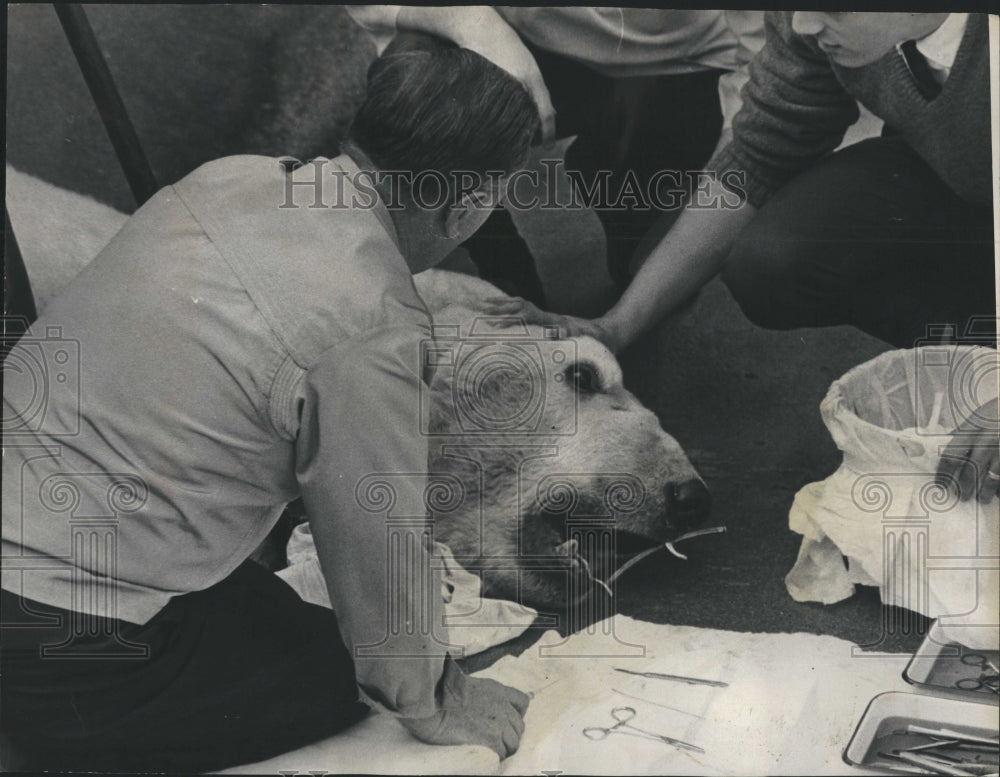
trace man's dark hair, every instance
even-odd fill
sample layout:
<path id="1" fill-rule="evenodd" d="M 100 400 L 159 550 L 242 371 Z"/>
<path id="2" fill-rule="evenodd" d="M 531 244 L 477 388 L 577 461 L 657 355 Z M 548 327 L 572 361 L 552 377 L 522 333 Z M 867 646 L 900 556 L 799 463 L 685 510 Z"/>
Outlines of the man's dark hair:
<path id="1" fill-rule="evenodd" d="M 400 33 L 368 70 L 368 93 L 355 118 L 348 136 L 381 170 L 434 171 L 445 173 L 466 170 L 483 174 L 494 171 L 510 172 L 523 162 L 539 123 L 537 110 L 526 89 L 509 74 L 483 57 L 443 39 L 422 33 Z"/>

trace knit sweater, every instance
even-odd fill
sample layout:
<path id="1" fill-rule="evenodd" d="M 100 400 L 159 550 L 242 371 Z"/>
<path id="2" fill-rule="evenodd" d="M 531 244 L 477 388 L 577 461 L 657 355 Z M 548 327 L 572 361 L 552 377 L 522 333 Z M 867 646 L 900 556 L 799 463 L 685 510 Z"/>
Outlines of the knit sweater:
<path id="1" fill-rule="evenodd" d="M 790 12 L 767 13 L 765 47 L 750 65 L 750 80 L 743 90 L 743 107 L 734 120 L 734 139 L 709 162 L 708 169 L 745 171 L 748 202 L 759 207 L 785 182 L 839 145 L 848 127 L 858 119 L 857 100 L 886 122 L 960 198 L 975 205 L 991 205 L 991 150 L 988 21 L 984 14 L 971 14 L 950 74 L 935 98 L 924 98 L 902 55 L 895 48 L 871 64 L 856 68 L 842 67 L 831 61 L 810 36 L 799 35 L 792 29 Z"/>

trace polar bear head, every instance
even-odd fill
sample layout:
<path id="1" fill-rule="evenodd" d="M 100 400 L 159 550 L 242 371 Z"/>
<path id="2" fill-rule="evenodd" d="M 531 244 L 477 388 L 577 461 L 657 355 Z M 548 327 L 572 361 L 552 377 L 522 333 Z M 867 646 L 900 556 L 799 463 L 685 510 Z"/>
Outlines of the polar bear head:
<path id="1" fill-rule="evenodd" d="M 535 604 L 551 604 L 567 597 L 567 583 L 580 594 L 588 588 L 573 577 L 604 579 L 613 573 L 619 561 L 643 548 L 670 541 L 703 521 L 709 509 L 709 493 L 678 443 L 662 429 L 655 415 L 624 388 L 621 369 L 610 351 L 591 337 L 563 339 L 541 327 L 501 321 L 476 312 L 477 301 L 500 292 L 479 279 L 433 271 L 417 275 L 417 286 L 433 316 L 435 338 L 425 346 L 425 364 L 433 371 L 429 404 L 430 471 L 452 485 L 435 510 L 435 538 L 447 544 L 463 566 L 481 572 L 486 593 Z"/>

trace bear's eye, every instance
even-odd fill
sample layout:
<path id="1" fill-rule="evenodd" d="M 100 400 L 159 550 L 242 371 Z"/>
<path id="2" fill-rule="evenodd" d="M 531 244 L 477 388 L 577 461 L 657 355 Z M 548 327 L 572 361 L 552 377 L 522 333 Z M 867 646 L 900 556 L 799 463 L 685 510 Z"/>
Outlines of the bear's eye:
<path id="1" fill-rule="evenodd" d="M 593 394 L 598 392 L 600 388 L 599 376 L 595 367 L 591 364 L 587 362 L 581 362 L 567 367 L 564 371 L 564 377 L 568 384 L 574 387 L 577 392 L 581 394 Z"/>

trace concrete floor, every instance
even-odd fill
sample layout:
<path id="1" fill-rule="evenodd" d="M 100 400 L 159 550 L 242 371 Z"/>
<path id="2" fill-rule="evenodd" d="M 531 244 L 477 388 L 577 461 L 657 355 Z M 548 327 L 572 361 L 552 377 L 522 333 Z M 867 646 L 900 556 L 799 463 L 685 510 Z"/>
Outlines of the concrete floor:
<path id="1" fill-rule="evenodd" d="M 621 611 L 643 613 L 648 619 L 749 631 L 807 631 L 830 634 L 868 645 L 878 640 L 883 615 L 876 596 L 861 595 L 835 606 L 798 604 L 788 596 L 782 580 L 795 561 L 801 537 L 787 529 L 788 511 L 795 492 L 806 483 L 825 478 L 835 470 L 842 459 L 820 418 L 819 405 L 831 382 L 852 367 L 886 350 L 885 345 L 848 327 L 771 333 L 754 327 L 744 317 L 719 280 L 706 287 L 694 305 L 672 320 L 666 321 L 623 356 L 626 385 L 657 413 L 664 427 L 681 442 L 713 493 L 714 522 L 727 525 L 728 534 L 692 541 L 687 563 L 668 556 L 652 557 L 630 578 L 622 580 Z M 662 585 L 662 599 L 643 601 L 657 585 Z"/>

